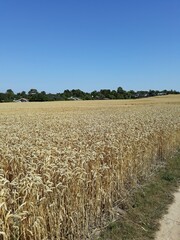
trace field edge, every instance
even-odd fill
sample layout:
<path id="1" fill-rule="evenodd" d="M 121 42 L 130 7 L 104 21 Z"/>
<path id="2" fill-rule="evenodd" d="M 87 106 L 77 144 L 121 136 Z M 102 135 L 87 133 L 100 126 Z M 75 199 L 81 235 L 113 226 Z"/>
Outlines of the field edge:
<path id="1" fill-rule="evenodd" d="M 151 177 L 150 182 L 145 182 L 143 186 L 138 187 L 136 191 L 134 191 L 130 197 L 128 202 L 122 207 L 125 209 L 119 209 L 119 217 L 117 221 L 112 222 L 104 229 L 100 232 L 99 230 L 100 235 L 95 238 L 101 240 L 133 240 L 146 240 L 155 239 L 155 235 L 160 226 L 159 221 L 166 212 L 169 206 L 173 201 L 173 195 L 176 191 L 180 185 L 180 150 L 178 150 L 176 154 L 172 158 L 168 158 L 166 163 L 156 174 Z"/>

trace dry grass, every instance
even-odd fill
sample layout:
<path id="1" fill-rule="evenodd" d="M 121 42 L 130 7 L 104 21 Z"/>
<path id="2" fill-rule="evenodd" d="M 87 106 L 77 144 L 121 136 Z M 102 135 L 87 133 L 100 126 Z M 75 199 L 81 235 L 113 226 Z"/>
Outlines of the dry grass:
<path id="1" fill-rule="evenodd" d="M 101 226 L 105 220 L 113 218 L 113 213 L 112 209 L 116 201 L 123 201 L 130 190 L 146 177 L 175 150 L 180 142 L 180 96 L 168 96 L 164 97 L 132 101 L 94 101 L 72 102 L 38 103 L 16 103 L 0 104 L 0 207 L 0 239 L 6 240 L 17 239 L 23 240 L 68 239 L 88 239 L 93 227 Z"/>

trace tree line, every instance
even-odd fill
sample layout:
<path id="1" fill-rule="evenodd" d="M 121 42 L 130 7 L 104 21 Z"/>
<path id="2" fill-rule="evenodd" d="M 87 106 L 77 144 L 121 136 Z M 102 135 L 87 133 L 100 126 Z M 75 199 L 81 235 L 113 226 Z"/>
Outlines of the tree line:
<path id="1" fill-rule="evenodd" d="M 74 100 L 97 100 L 118 99 L 130 99 L 143 98 L 157 96 L 171 94 L 180 94 L 180 92 L 179 92 L 175 90 L 165 90 L 159 91 L 159 90 L 137 91 L 132 90 L 128 91 L 124 90 L 122 87 L 118 87 L 117 90 L 103 89 L 96 91 L 96 90 L 89 93 L 83 91 L 79 89 L 74 89 L 70 90 L 66 89 L 63 93 L 47 93 L 44 91 L 39 92 L 37 89 L 30 89 L 28 92 L 24 91 L 16 93 L 14 93 L 12 89 L 8 89 L 5 93 L 0 92 L 0 102 L 10 102 L 17 101 L 20 99 L 26 99 L 33 102 L 38 101 L 38 102 L 45 101 L 53 101 Z"/>

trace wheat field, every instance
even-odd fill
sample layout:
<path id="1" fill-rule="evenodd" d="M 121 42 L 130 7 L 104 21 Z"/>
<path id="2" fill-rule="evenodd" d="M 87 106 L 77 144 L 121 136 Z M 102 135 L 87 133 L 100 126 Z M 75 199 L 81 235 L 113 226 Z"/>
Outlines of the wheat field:
<path id="1" fill-rule="evenodd" d="M 0 240 L 75 240 L 90 239 L 94 229 L 103 225 L 106 221 L 114 218 L 114 207 L 124 201 L 130 192 L 134 188 L 155 171 L 158 167 L 163 165 L 168 157 L 179 147 L 180 139 L 180 96 L 168 96 L 157 97 L 137 100 L 85 101 L 63 102 L 27 103 L 0 103 Z"/>

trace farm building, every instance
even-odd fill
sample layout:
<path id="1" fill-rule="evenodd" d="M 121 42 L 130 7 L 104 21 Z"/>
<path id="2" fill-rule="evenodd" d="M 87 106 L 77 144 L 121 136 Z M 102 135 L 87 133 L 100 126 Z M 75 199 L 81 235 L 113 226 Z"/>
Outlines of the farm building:
<path id="1" fill-rule="evenodd" d="M 14 102 L 29 102 L 29 100 L 25 98 L 21 98 L 17 100 L 14 100 Z"/>

